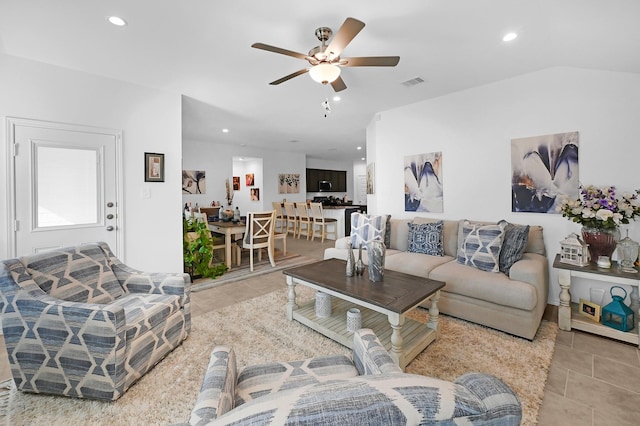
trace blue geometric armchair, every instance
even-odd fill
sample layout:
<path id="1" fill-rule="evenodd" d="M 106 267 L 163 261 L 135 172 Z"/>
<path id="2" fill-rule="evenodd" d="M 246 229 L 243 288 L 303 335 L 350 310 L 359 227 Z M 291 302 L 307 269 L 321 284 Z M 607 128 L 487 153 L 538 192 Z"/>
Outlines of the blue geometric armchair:
<path id="1" fill-rule="evenodd" d="M 3 332 L 12 373 L 17 389 L 24 392 L 42 393 L 103 400 L 116 400 L 133 384 L 188 336 L 190 329 L 190 277 L 186 274 L 145 273 L 126 266 L 115 257 L 106 243 L 93 243 L 0 261 L 0 308 Z"/>
<path id="2" fill-rule="evenodd" d="M 302 360 L 251 365 L 238 369 L 233 347 L 220 345 L 213 348 L 198 398 L 188 421 L 190 426 L 221 425 L 245 426 L 266 425 L 329 425 L 352 426 L 377 425 L 435 425 L 450 426 L 454 425 L 515 426 L 520 424 L 522 416 L 522 405 L 515 393 L 501 379 L 482 373 L 467 373 L 450 382 L 425 376 L 405 373 L 399 368 L 371 329 L 360 329 L 354 333 L 352 356 L 340 355 L 321 356 Z"/>

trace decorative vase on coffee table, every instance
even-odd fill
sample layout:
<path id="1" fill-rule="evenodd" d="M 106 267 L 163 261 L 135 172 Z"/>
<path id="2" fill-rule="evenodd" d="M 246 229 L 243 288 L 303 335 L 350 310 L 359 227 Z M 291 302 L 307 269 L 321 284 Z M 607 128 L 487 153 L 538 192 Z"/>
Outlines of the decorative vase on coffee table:
<path id="1" fill-rule="evenodd" d="M 358 255 L 358 259 L 355 264 L 354 271 L 356 276 L 362 276 L 364 273 L 365 268 L 364 264 L 362 260 L 362 243 L 359 247 Z"/>
<path id="2" fill-rule="evenodd" d="M 375 282 L 383 281 L 384 271 L 385 255 L 386 249 L 385 244 L 381 241 L 372 241 L 367 245 L 368 261 L 368 270 L 369 280 Z"/>
<path id="3" fill-rule="evenodd" d="M 583 226 L 581 232 L 585 243 L 589 244 L 588 248 L 591 258 L 591 262 L 596 262 L 600 256 L 606 256 L 610 258 L 615 251 L 617 243 L 620 239 L 620 232 L 618 228 L 594 228 Z"/>

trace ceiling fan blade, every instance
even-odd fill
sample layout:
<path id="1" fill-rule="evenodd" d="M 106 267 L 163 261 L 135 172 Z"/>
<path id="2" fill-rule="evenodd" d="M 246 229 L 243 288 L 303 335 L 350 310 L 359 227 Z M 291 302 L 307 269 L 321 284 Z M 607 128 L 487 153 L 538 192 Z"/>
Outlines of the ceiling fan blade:
<path id="1" fill-rule="evenodd" d="M 342 58 L 339 63 L 342 66 L 348 67 L 361 66 L 390 66 L 392 67 L 397 65 L 400 59 L 400 56 L 383 56 L 379 57 L 362 57 Z"/>
<path id="2" fill-rule="evenodd" d="M 281 78 L 270 83 L 272 85 L 277 85 L 282 83 L 293 78 L 306 73 L 308 72 L 308 69 L 302 69 Z"/>
<path id="3" fill-rule="evenodd" d="M 331 85 L 336 93 L 337 92 L 338 92 L 346 89 L 347 87 L 342 78 L 342 77 L 339 76 L 338 78 L 331 83 Z"/>
<path id="4" fill-rule="evenodd" d="M 338 57 L 342 51 L 360 31 L 364 28 L 365 24 L 362 22 L 353 18 L 347 18 L 343 24 L 334 36 L 325 51 L 325 53 L 329 56 L 329 60 Z"/>
<path id="5" fill-rule="evenodd" d="M 273 46 L 262 43 L 254 43 L 251 47 L 268 51 L 285 55 L 305 60 L 308 60 L 309 57 L 307 55 L 289 50 Z"/>

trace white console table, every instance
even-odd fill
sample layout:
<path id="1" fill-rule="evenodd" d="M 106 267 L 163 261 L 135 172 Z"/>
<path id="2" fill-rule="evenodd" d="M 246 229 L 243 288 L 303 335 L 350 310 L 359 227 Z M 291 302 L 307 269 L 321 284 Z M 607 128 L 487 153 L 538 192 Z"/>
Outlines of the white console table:
<path id="1" fill-rule="evenodd" d="M 560 255 L 558 254 L 555 259 L 553 267 L 558 270 L 558 278 L 561 289 L 560 294 L 560 305 L 558 311 L 558 322 L 560 330 L 567 330 L 576 329 L 611 338 L 638 345 L 640 346 L 639 328 L 640 312 L 639 292 L 640 280 L 640 273 L 631 273 L 621 272 L 618 266 L 614 264 L 610 269 L 600 268 L 593 264 L 583 267 L 575 266 L 560 262 Z M 571 303 L 570 291 L 573 277 L 583 278 L 605 282 L 611 285 L 631 285 L 631 307 L 635 315 L 635 326 L 631 331 L 623 332 L 596 322 L 580 314 L 577 303 Z"/>

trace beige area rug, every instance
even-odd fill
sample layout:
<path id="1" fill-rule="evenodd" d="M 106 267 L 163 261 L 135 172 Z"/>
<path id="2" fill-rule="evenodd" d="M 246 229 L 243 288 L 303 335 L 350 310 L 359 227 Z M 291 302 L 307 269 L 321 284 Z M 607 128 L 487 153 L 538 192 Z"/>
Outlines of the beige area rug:
<path id="1" fill-rule="evenodd" d="M 276 251 L 275 261 L 276 266 L 272 268 L 267 255 L 263 254 L 262 260 L 258 263 L 257 256 L 254 260 L 254 272 L 250 270 L 248 254 L 243 254 L 242 263 L 240 266 L 234 265 L 231 270 L 220 276 L 215 279 L 206 278 L 194 279 L 192 286 L 192 292 L 196 292 L 221 285 L 285 269 L 317 261 L 318 260 L 296 254 L 290 253 L 284 256 L 281 252 Z"/>
<path id="2" fill-rule="evenodd" d="M 279 360 L 292 360 L 322 355 L 340 353 L 349 354 L 349 350 L 296 322 L 290 322 L 285 318 L 286 288 L 265 295 L 194 318 L 191 336 L 178 348 L 171 353 L 116 402 L 110 403 L 49 396 L 24 394 L 11 389 L 5 412 L 6 424 L 15 425 L 163 425 L 187 421 L 197 396 L 212 347 L 216 344 L 233 344 L 240 366 Z M 490 373 L 500 377 L 512 387 L 522 401 L 524 414 L 523 425 L 535 425 L 552 355 L 558 326 L 544 321 L 535 339 L 531 342 L 442 315 L 441 320 L 442 337 L 430 346 L 407 367 L 408 372 L 433 376 L 450 380 L 465 372 L 478 371 Z M 310 289 L 297 287 L 300 298 L 310 298 L 314 295 Z M 414 317 L 426 320 L 428 314 L 421 308 Z"/>

